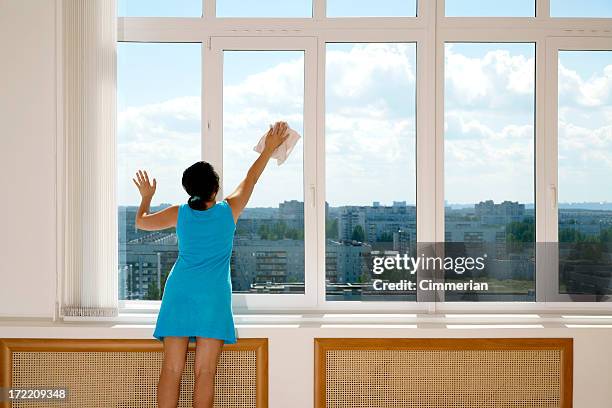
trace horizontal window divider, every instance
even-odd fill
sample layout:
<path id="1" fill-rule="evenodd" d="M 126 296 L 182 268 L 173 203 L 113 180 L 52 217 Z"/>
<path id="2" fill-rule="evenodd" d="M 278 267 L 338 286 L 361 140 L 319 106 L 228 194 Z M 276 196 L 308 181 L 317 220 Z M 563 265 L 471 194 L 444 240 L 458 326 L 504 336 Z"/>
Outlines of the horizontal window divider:
<path id="1" fill-rule="evenodd" d="M 425 22 L 421 20 L 409 19 L 361 18 L 348 21 L 341 19 L 334 21 L 328 20 L 321 22 L 301 19 L 297 21 L 288 21 L 284 19 L 255 19 L 255 21 L 247 19 L 227 19 L 230 21 L 208 21 L 204 19 L 189 19 L 184 23 L 178 22 L 173 19 L 168 20 L 155 18 L 139 18 L 134 21 L 130 18 L 119 18 L 118 25 L 118 41 L 129 41 L 133 35 L 140 33 L 147 33 L 151 35 L 167 36 L 172 35 L 176 36 L 180 34 L 189 39 L 197 35 L 203 36 L 236 34 L 254 36 L 267 35 L 282 36 L 293 35 L 297 33 L 309 35 L 317 35 L 324 31 L 335 30 L 343 31 L 350 30 L 364 30 L 368 32 L 379 30 L 387 31 L 392 30 L 413 30 L 418 29 L 422 30 L 426 28 Z M 149 41 L 157 41 L 155 38 Z"/>
<path id="2" fill-rule="evenodd" d="M 201 27 L 205 27 L 209 29 L 227 29 L 258 28 L 262 29 L 269 28 L 325 28 L 374 28 L 378 26 L 382 28 L 389 27 L 403 28 L 415 26 L 424 27 L 426 23 L 423 18 L 413 17 L 337 17 L 320 20 L 309 18 L 242 18 L 234 17 L 212 18 L 194 18 L 188 17 L 184 18 L 162 17 L 118 17 L 119 26 L 144 27 L 156 27 L 166 29 L 176 28 L 185 29 L 191 29 Z"/>
<path id="3" fill-rule="evenodd" d="M 524 30 L 575 31 L 577 36 L 583 30 L 590 32 L 601 31 L 603 35 L 610 35 L 610 29 L 612 18 L 545 18 L 523 17 L 439 17 L 436 25 L 428 24 L 424 18 L 414 17 L 357 17 L 327 18 L 323 20 L 316 20 L 309 18 L 190 18 L 154 17 L 118 17 L 118 28 L 119 34 L 127 30 L 178 31 L 188 32 L 192 30 L 229 32 L 239 30 L 243 32 L 251 32 L 263 31 L 281 34 L 288 31 L 314 31 L 336 29 L 384 29 L 428 29 L 435 28 L 440 29 L 453 28 L 465 30 L 490 29 L 494 30 L 505 29 L 510 29 L 514 31 Z"/>
<path id="4" fill-rule="evenodd" d="M 166 29 L 143 25 L 143 26 L 120 27 L 118 33 L 119 42 L 147 42 L 172 43 L 189 42 L 193 43 L 206 42 L 209 37 L 248 37 L 252 38 L 281 37 L 315 37 L 327 42 L 390 42 L 413 41 L 425 37 L 428 31 L 423 27 L 386 27 L 370 28 L 366 31 L 353 27 L 345 29 L 295 29 L 291 30 L 279 29 L 240 28 L 225 30 L 215 30 L 210 28 L 194 30 L 174 28 Z M 448 26 L 439 28 L 437 34 L 437 41 L 456 42 L 531 42 L 552 37 L 572 37 L 577 38 L 593 37 L 610 38 L 612 30 L 608 31 L 604 29 L 562 29 L 529 28 L 521 30 L 514 30 L 504 27 L 487 28 L 479 27 L 464 28 Z M 607 24 L 612 27 L 612 22 Z"/>
<path id="5" fill-rule="evenodd" d="M 328 30 L 323 33 L 312 31 L 288 32 L 279 33 L 269 32 L 260 32 L 255 34 L 238 30 L 233 30 L 225 32 L 217 31 L 218 32 L 185 33 L 177 31 L 170 31 L 157 32 L 150 30 L 141 30 L 137 29 L 119 32 L 120 42 L 180 43 L 204 43 L 211 37 L 221 37 L 225 38 L 232 37 L 247 37 L 252 39 L 279 38 L 316 38 L 326 42 L 413 42 L 425 37 L 426 32 L 422 29 L 395 29 L 391 28 L 386 30 L 379 29 L 366 32 L 355 30 Z"/>
<path id="6" fill-rule="evenodd" d="M 529 32 L 539 32 L 548 35 L 569 35 L 573 36 L 592 35 L 595 33 L 599 33 L 604 36 L 609 36 L 611 33 L 612 19 L 591 19 L 594 21 L 580 19 L 579 21 L 517 21 L 515 22 L 509 21 L 505 18 L 498 18 L 492 17 L 486 21 L 482 19 L 456 17 L 453 21 L 444 20 L 438 23 L 438 31 L 449 30 L 459 30 L 466 32 L 481 30 L 487 30 L 492 32 L 504 30 L 506 31 L 510 30 L 514 35 L 520 35 Z"/>

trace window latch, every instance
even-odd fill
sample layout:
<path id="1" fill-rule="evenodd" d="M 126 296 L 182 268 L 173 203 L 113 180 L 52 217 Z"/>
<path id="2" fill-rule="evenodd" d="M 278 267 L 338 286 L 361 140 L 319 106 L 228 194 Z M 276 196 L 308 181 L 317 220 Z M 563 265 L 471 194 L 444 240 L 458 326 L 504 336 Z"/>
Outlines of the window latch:
<path id="1" fill-rule="evenodd" d="M 313 184 L 310 185 L 311 199 L 311 205 L 313 208 L 316 207 L 316 192 L 315 185 Z"/>

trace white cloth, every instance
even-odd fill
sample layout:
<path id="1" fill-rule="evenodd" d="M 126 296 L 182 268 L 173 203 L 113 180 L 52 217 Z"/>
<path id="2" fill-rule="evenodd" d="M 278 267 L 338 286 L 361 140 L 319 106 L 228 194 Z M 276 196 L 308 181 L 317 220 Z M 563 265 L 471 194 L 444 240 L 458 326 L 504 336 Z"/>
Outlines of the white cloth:
<path id="1" fill-rule="evenodd" d="M 282 143 L 276 148 L 271 157 L 276 159 L 279 166 L 284 163 L 300 138 L 301 136 L 294 130 L 288 127 L 287 131 L 289 135 L 286 140 Z M 266 132 L 261 138 L 258 143 L 253 149 L 255 152 L 261 153 L 265 146 L 265 142 L 268 132 Z"/>

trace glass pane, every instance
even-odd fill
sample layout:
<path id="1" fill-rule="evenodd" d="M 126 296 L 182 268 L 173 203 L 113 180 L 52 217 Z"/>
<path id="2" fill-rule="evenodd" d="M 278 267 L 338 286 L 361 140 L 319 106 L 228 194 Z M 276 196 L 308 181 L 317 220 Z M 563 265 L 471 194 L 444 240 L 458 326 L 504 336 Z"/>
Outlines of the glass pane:
<path id="1" fill-rule="evenodd" d="M 188 198 L 181 185 L 182 170 L 201 158 L 201 44 L 151 43 L 118 43 L 118 145 L 119 263 L 119 299 L 144 299 L 159 300 L 167 277 L 175 261 L 178 250 L 174 229 L 152 232 L 135 229 L 135 215 L 141 198 L 131 179 L 138 169 L 146 169 L 157 181 L 157 189 L 151 206 L 154 211 L 173 204 L 184 203 Z"/>
<path id="2" fill-rule="evenodd" d="M 415 300 L 415 290 L 396 291 L 380 290 L 377 281 L 399 282 L 403 279 L 415 281 L 415 276 L 389 269 L 380 274 L 373 273 L 373 257 L 412 254 L 416 247 L 416 159 L 415 155 L 416 83 L 416 48 L 414 43 L 343 43 L 339 44 L 327 44 L 326 63 L 326 116 L 325 120 L 326 194 L 326 296 L 328 300 Z"/>
<path id="3" fill-rule="evenodd" d="M 462 273 L 446 270 L 446 281 L 488 283 L 488 291 L 446 291 L 446 301 L 535 301 L 535 276 L 534 149 L 534 44 L 453 43 L 445 45 L 445 140 L 444 144 L 445 190 L 445 240 L 452 255 L 487 258 L 483 268 Z"/>
<path id="4" fill-rule="evenodd" d="M 280 167 L 273 158 L 256 185 L 248 205 L 238 221 L 231 264 L 233 292 L 254 293 L 304 293 L 304 215 L 303 192 L 303 140 L 300 139 L 287 160 Z M 252 149 L 273 122 L 283 119 L 303 137 L 304 85 L 304 51 L 224 51 L 223 108 L 223 181 L 224 195 L 231 193 L 244 178 L 249 168 L 259 155 Z"/>
<path id="5" fill-rule="evenodd" d="M 612 294 L 612 191 L 610 181 L 612 173 L 612 51 L 559 51 L 558 165 L 559 201 L 558 220 L 560 292 L 568 294 L 576 300 L 582 300 L 581 295 L 590 295 L 585 300 L 595 301 L 610 300 L 604 297 Z"/>
<path id="6" fill-rule="evenodd" d="M 364 0 L 327 0 L 327 17 L 416 17 L 416 0 L 382 0 L 378 1 Z"/>
<path id="7" fill-rule="evenodd" d="M 502 1 L 480 0 L 445 0 L 445 15 L 451 17 L 535 17 L 535 0 L 522 0 Z"/>
<path id="8" fill-rule="evenodd" d="M 550 3 L 552 17 L 592 17 L 605 18 L 612 17 L 612 2 L 609 0 L 586 0 L 582 1 L 570 0 L 551 0 Z"/>
<path id="9" fill-rule="evenodd" d="M 217 17 L 266 17 L 273 18 L 277 17 L 302 18 L 308 18 L 312 17 L 312 0 L 293 0 L 289 1 L 273 0 L 217 0 Z"/>
<path id="10" fill-rule="evenodd" d="M 118 0 L 118 16 L 123 17 L 202 17 L 202 0 L 175 0 L 171 1 L 165 0 Z"/>

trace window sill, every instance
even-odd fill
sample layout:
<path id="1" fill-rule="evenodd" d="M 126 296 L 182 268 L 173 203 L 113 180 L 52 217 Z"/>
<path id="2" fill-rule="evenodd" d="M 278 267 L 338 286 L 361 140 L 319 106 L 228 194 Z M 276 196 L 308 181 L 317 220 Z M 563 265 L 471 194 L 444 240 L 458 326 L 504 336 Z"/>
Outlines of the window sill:
<path id="1" fill-rule="evenodd" d="M 561 328 L 591 328 L 612 329 L 612 314 L 535 314 L 531 313 L 495 314 L 459 314 L 455 313 L 441 314 L 410 314 L 374 313 L 370 314 L 356 313 L 324 313 L 272 314 L 241 314 L 237 313 L 233 315 L 237 329 L 252 328 L 317 328 L 321 329 L 334 328 L 389 329 L 498 329 Z M 55 327 L 84 328 L 110 328 L 114 329 L 131 328 L 149 329 L 155 326 L 157 313 L 131 313 L 120 313 L 117 318 L 69 317 L 56 321 L 40 318 L 4 318 L 0 320 L 0 328 L 50 328 Z"/>
<path id="2" fill-rule="evenodd" d="M 602 336 L 612 338 L 612 315 L 602 316 L 519 316 L 519 315 L 484 317 L 475 315 L 466 317 L 446 316 L 412 316 L 393 317 L 386 315 L 371 315 L 367 317 L 351 315 L 329 316 L 320 315 L 299 315 L 291 317 L 284 315 L 246 316 L 236 315 L 236 329 L 239 338 L 255 337 L 260 338 L 280 339 L 284 342 L 307 341 L 319 337 L 442 338 L 452 337 L 465 338 L 496 337 L 561 337 Z M 125 320 L 105 321 L 53 321 L 49 319 L 0 319 L 0 338 L 128 339 L 141 339 L 152 340 L 156 320 L 144 316 L 140 321 L 129 320 L 119 316 Z"/>

